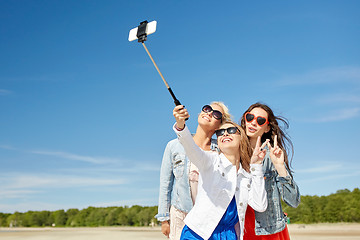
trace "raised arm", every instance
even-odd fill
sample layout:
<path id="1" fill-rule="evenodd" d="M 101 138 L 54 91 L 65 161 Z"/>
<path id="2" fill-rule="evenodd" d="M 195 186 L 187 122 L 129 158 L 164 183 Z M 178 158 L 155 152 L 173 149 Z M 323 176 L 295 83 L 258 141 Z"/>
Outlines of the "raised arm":
<path id="1" fill-rule="evenodd" d="M 274 144 L 273 148 L 269 142 L 268 146 L 270 153 L 270 158 L 276 170 L 278 175 L 276 179 L 277 184 L 281 197 L 287 205 L 296 208 L 300 203 L 300 194 L 299 189 L 293 178 L 289 173 L 289 171 L 286 167 L 284 159 L 284 151 L 278 146 L 277 141 L 277 135 L 275 135 L 274 140 Z"/>
<path id="2" fill-rule="evenodd" d="M 203 151 L 194 141 L 192 136 L 189 130 L 185 124 L 185 119 L 189 117 L 187 110 L 182 105 L 178 105 L 173 109 L 173 114 L 176 120 L 176 123 L 173 128 L 178 137 L 178 138 L 184 149 L 189 159 L 199 170 L 201 173 L 205 169 L 211 166 L 214 159 L 214 155 L 217 153 Z"/>

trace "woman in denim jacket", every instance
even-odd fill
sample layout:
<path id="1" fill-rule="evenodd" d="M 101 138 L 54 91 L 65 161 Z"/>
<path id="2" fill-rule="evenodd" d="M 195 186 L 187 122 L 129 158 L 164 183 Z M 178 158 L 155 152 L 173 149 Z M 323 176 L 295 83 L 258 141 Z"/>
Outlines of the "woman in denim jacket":
<path id="1" fill-rule="evenodd" d="M 281 203 L 281 199 L 288 205 L 295 208 L 300 204 L 300 196 L 299 189 L 293 178 L 290 170 L 288 156 L 287 154 L 290 150 L 293 156 L 293 146 L 291 141 L 284 131 L 279 126 L 278 121 L 283 122 L 285 127 L 288 128 L 288 122 L 283 118 L 275 116 L 271 108 L 264 104 L 259 103 L 255 103 L 248 108 L 243 115 L 241 121 L 241 126 L 245 129 L 251 145 L 253 148 L 259 135 L 264 143 L 265 139 L 270 139 L 270 143 L 267 144 L 267 153 L 263 162 L 263 168 L 268 201 L 268 206 L 266 212 L 257 212 L 248 207 L 246 215 L 244 240 L 254 240 L 277 239 L 281 240 L 290 239 L 286 224 L 288 220 L 282 210 Z"/>
<path id="2" fill-rule="evenodd" d="M 198 170 L 187 158 L 184 148 L 176 138 L 167 144 L 164 153 L 160 173 L 160 185 L 159 196 L 158 213 L 155 217 L 161 222 L 161 232 L 172 240 L 176 240 L 180 239 L 181 231 L 185 224 L 183 220 L 193 206 L 197 192 Z M 216 141 L 212 143 L 211 139 L 215 131 L 221 124 L 225 120 L 230 119 L 230 115 L 227 107 L 221 102 L 213 102 L 209 105 L 205 105 L 198 117 L 198 126 L 196 132 L 193 136 L 194 141 L 199 147 L 205 151 L 216 150 Z"/>

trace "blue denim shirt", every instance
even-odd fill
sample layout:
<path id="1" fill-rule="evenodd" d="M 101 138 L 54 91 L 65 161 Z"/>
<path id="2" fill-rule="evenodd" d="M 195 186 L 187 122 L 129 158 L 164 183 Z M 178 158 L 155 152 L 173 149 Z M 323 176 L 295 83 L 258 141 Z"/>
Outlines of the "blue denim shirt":
<path id="1" fill-rule="evenodd" d="M 187 157 L 184 149 L 178 139 L 169 141 L 166 147 L 163 156 L 160 174 L 160 184 L 159 195 L 158 214 L 154 217 L 161 221 L 166 221 L 170 219 L 169 215 L 171 204 L 177 209 L 186 213 L 190 211 L 193 206 L 190 189 L 189 179 L 190 163 Z M 211 144 L 211 149 L 216 151 L 217 147 L 216 140 L 212 139 Z"/>
<path id="2" fill-rule="evenodd" d="M 286 216 L 283 212 L 281 204 L 281 198 L 288 205 L 295 208 L 300 204 L 300 194 L 299 189 L 297 185 L 293 179 L 289 174 L 285 177 L 280 177 L 271 161 L 268 150 L 263 162 L 263 169 L 265 180 L 265 188 L 267 192 L 268 204 L 267 210 L 264 212 L 255 212 L 255 233 L 258 235 L 267 235 L 276 233 L 281 231 L 285 228 L 287 220 Z M 290 171 L 287 169 L 288 173 Z"/>

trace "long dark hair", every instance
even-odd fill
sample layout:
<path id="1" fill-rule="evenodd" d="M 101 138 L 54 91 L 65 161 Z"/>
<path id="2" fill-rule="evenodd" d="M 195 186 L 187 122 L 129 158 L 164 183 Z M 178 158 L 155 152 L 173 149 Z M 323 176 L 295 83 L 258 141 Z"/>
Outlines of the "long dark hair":
<path id="1" fill-rule="evenodd" d="M 263 142 L 267 139 L 269 139 L 272 147 L 274 143 L 274 138 L 277 134 L 277 139 L 278 145 L 284 152 L 284 157 L 285 163 L 287 167 L 290 172 L 289 173 L 291 176 L 293 171 L 289 168 L 294 154 L 294 148 L 291 140 L 289 136 L 285 130 L 289 128 L 289 124 L 287 119 L 283 117 L 279 116 L 275 116 L 271 108 L 265 104 L 257 102 L 257 103 L 251 105 L 244 113 L 240 121 L 240 125 L 246 130 L 245 119 L 245 114 L 251 111 L 255 108 L 260 108 L 268 113 L 268 118 L 270 129 L 268 132 L 263 134 L 261 138 L 261 142 Z M 280 121 L 284 125 L 282 126 L 278 125 Z M 290 165 L 289 162 L 289 152 L 290 154 Z"/>

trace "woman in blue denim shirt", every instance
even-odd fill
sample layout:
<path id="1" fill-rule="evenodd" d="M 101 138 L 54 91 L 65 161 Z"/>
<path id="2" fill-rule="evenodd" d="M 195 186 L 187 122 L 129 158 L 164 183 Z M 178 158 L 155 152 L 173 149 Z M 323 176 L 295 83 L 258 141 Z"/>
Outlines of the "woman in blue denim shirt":
<path id="1" fill-rule="evenodd" d="M 278 124 L 278 120 L 282 122 L 287 129 L 289 123 L 282 117 L 275 116 L 271 108 L 264 104 L 259 103 L 255 103 L 248 108 L 243 115 L 241 121 L 241 125 L 245 130 L 250 142 L 251 146 L 255 146 L 257 137 L 260 136 L 263 143 L 267 139 L 271 139 L 267 146 L 267 154 L 263 162 L 263 168 L 265 180 L 265 187 L 267 192 L 268 206 L 266 212 L 257 212 L 249 207 L 246 213 L 245 227 L 246 231 L 244 236 L 244 240 L 263 240 L 276 239 L 281 240 L 290 239 L 286 224 L 288 220 L 282 210 L 281 203 L 281 199 L 288 205 L 296 208 L 300 203 L 300 194 L 299 189 L 293 178 L 292 174 L 290 170 L 288 154 L 289 150 L 293 156 L 293 146 L 291 140 Z"/>
<path id="2" fill-rule="evenodd" d="M 161 222 L 161 230 L 163 234 L 171 239 L 180 239 L 182 229 L 185 225 L 183 221 L 187 214 L 193 206 L 195 200 L 197 188 L 197 179 L 198 175 L 196 167 L 188 160 L 183 147 L 176 138 L 168 143 L 165 149 L 160 172 L 160 183 L 159 198 L 158 213 L 155 217 Z M 227 107 L 221 102 L 213 102 L 209 105 L 205 105 L 198 117 L 198 126 L 196 132 L 193 136 L 195 143 L 204 150 L 208 151 L 216 149 L 216 140 L 213 144 L 211 139 L 216 129 L 218 129 L 223 121 L 231 118 Z"/>

